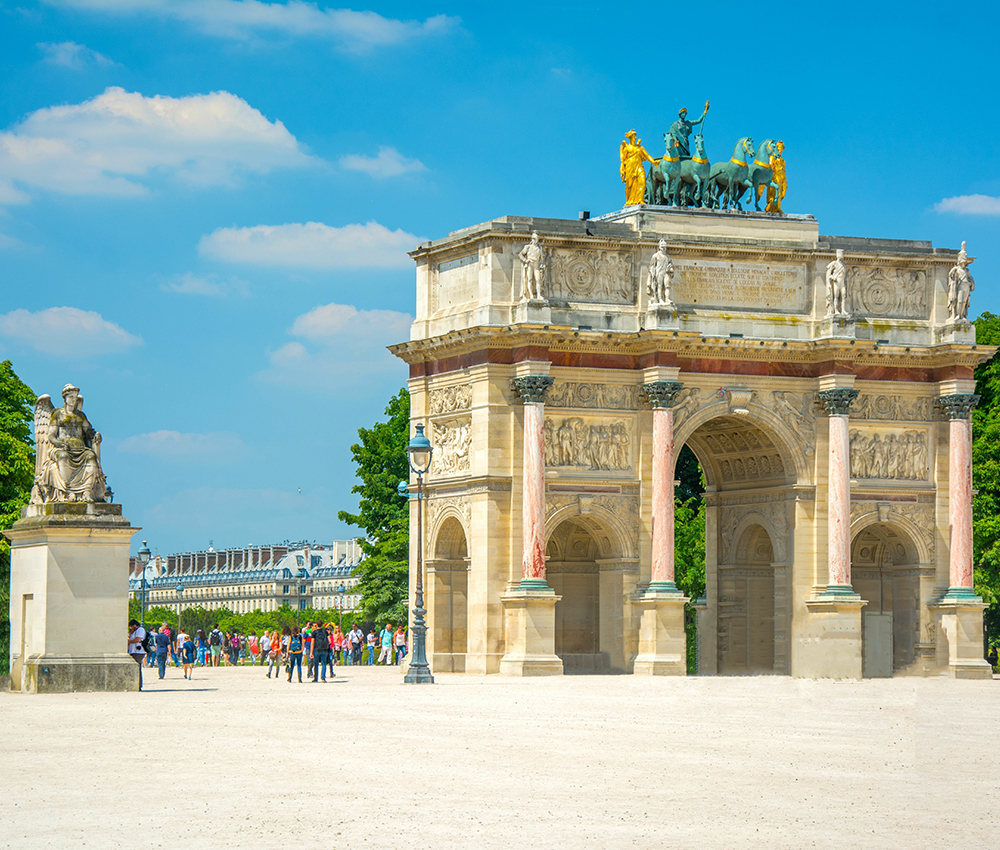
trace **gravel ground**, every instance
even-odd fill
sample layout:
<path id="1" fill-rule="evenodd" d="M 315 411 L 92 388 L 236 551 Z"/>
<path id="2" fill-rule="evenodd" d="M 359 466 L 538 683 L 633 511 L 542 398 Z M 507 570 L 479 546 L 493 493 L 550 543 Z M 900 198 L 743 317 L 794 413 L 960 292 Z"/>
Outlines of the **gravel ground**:
<path id="1" fill-rule="evenodd" d="M 999 682 L 903 679 L 854 682 L 808 681 L 777 677 L 657 679 L 628 676 L 582 676 L 526 680 L 439 675 L 435 687 L 403 686 L 395 668 L 345 668 L 327 685 L 268 680 L 260 668 L 197 670 L 191 682 L 172 669 L 162 683 L 147 669 L 142 694 L 0 695 L 0 755 L 4 792 L 0 797 L 0 848 L 30 848 L 247 848 L 590 848 L 839 848 L 1000 848 L 1000 821 L 996 814 L 1000 777 Z"/>

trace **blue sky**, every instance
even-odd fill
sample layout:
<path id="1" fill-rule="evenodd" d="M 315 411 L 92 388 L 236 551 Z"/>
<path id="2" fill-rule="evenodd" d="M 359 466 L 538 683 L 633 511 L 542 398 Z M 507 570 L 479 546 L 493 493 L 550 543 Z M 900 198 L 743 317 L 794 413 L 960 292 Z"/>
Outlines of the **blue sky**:
<path id="1" fill-rule="evenodd" d="M 740 135 L 784 139 L 789 183 L 786 211 L 817 215 L 823 234 L 929 239 L 947 248 L 967 239 L 977 283 L 972 312 L 1000 311 L 994 279 L 1000 264 L 1000 115 L 996 65 L 997 4 L 966 3 L 953 12 L 921 3 L 766 4 L 673 4 L 661 10 L 606 4 L 375 4 L 351 11 L 320 3 L 268 3 L 251 0 L 0 0 L 0 352 L 36 392 L 57 395 L 68 380 L 81 386 L 89 415 L 104 435 L 104 465 L 117 499 L 156 551 L 349 536 L 335 512 L 355 505 L 349 445 L 405 381 L 406 370 L 383 347 L 405 338 L 414 305 L 413 269 L 405 252 L 420 240 L 508 213 L 573 218 L 581 208 L 599 214 L 622 206 L 617 150 L 624 131 L 634 126 L 655 155 L 680 105 L 696 113 L 711 98 L 705 133 L 710 159 L 723 159 Z"/>

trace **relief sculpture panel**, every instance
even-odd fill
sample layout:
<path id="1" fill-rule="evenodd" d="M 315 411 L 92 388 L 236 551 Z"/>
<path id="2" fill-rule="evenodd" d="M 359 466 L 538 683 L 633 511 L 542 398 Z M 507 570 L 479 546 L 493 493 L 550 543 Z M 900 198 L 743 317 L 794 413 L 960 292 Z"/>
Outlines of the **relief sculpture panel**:
<path id="1" fill-rule="evenodd" d="M 546 294 L 550 298 L 570 301 L 626 304 L 635 304 L 636 298 L 634 259 L 632 253 L 625 251 L 599 251 L 554 249 L 549 252 L 550 275 L 550 291 Z"/>
<path id="2" fill-rule="evenodd" d="M 470 419 L 466 417 L 432 423 L 433 432 L 432 443 L 434 451 L 431 472 L 442 475 L 454 474 L 468 471 L 470 467 L 469 453 L 471 440 Z"/>
<path id="3" fill-rule="evenodd" d="M 574 382 L 555 381 L 546 396 L 547 407 L 569 408 L 634 410 L 638 408 L 639 387 L 635 385 L 622 386 Z"/>
<path id="4" fill-rule="evenodd" d="M 928 278 L 924 270 L 869 268 L 855 266 L 851 268 L 847 288 L 853 300 L 853 312 L 869 316 L 892 318 L 928 319 L 929 314 Z"/>
<path id="5" fill-rule="evenodd" d="M 918 431 L 907 431 L 901 434 L 889 433 L 868 433 L 853 429 L 850 435 L 850 469 L 852 478 L 867 479 L 906 480 L 923 481 L 927 479 L 929 453 L 926 434 Z"/>
<path id="6" fill-rule="evenodd" d="M 430 411 L 432 415 L 444 414 L 467 409 L 471 406 L 472 396 L 472 390 L 470 385 L 464 384 L 459 386 L 438 389 L 430 391 Z"/>
<path id="7" fill-rule="evenodd" d="M 893 396 L 861 394 L 855 401 L 851 409 L 850 415 L 852 419 L 868 420 L 907 421 L 932 421 L 935 415 L 934 398 L 924 397 L 904 401 L 900 396 Z"/>
<path id="8" fill-rule="evenodd" d="M 624 471 L 632 468 L 631 428 L 628 420 L 611 420 L 589 421 L 579 417 L 551 418 L 547 417 L 544 424 L 545 460 L 546 466 L 605 471 Z"/>

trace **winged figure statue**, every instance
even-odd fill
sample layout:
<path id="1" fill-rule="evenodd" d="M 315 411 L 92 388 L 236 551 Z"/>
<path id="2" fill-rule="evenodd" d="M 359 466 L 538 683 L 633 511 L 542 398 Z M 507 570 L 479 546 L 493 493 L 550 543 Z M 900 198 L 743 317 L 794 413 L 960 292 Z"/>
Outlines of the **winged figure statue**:
<path id="1" fill-rule="evenodd" d="M 83 400 L 77 387 L 67 383 L 62 392 L 64 407 L 55 408 L 48 394 L 40 396 L 35 406 L 36 468 L 30 503 L 35 505 L 53 502 L 106 502 L 108 493 L 106 481 L 100 462 L 101 435 L 96 432 L 82 410 Z"/>

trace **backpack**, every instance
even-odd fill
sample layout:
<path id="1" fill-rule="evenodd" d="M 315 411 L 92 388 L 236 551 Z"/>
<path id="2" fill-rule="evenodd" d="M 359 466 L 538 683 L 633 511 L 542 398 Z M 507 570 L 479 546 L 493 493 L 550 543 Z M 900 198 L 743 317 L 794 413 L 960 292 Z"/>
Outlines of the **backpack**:
<path id="1" fill-rule="evenodd" d="M 213 630 L 210 636 L 209 643 L 213 646 L 217 646 L 221 645 L 221 638 L 220 634 L 217 630 Z"/>
<path id="2" fill-rule="evenodd" d="M 144 651 L 148 654 L 155 654 L 156 650 L 155 643 L 155 638 L 153 634 L 147 631 L 146 635 L 141 644 Z"/>

